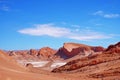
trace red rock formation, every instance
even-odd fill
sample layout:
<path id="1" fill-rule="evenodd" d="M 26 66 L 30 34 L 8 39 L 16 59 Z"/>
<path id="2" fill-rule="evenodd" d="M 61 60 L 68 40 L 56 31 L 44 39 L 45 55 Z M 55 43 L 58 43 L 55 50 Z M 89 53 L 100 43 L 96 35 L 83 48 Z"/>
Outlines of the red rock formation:
<path id="1" fill-rule="evenodd" d="M 95 47 L 90 46 L 82 44 L 74 43 L 64 43 L 63 47 L 58 50 L 57 55 L 61 55 L 59 56 L 65 59 L 70 58 L 74 56 L 80 54 L 78 55 L 82 55 L 86 56 L 94 52 L 100 52 L 104 50 L 104 48 L 99 46 Z"/>
<path id="2" fill-rule="evenodd" d="M 30 49 L 29 54 L 32 55 L 37 56 L 38 54 L 38 50 L 32 49 Z"/>
<path id="3" fill-rule="evenodd" d="M 119 47 L 120 43 L 117 43 L 117 44 L 110 46 L 101 54 L 94 55 L 90 57 L 89 56 L 87 57 L 82 58 L 74 60 L 73 60 L 69 62 L 65 65 L 60 67 L 53 70 L 52 72 L 58 72 L 71 71 L 83 68 L 83 67 L 87 67 L 90 66 L 88 67 L 96 65 L 99 67 L 98 64 L 106 63 L 107 65 L 104 66 L 107 66 L 103 68 L 105 68 L 105 70 L 108 65 L 108 68 L 111 62 L 115 62 L 118 61 L 118 64 L 117 62 L 118 65 L 114 66 L 119 68 L 120 64 L 119 61 L 120 63 L 120 53 L 119 55 L 120 51 L 119 53 L 120 49 L 120 45 Z M 112 67 L 111 65 L 110 68 Z M 103 71 L 104 73 L 104 70 Z"/>
<path id="4" fill-rule="evenodd" d="M 34 52 L 38 51 L 36 50 L 30 49 L 32 50 L 22 50 L 10 51 L 8 52 L 9 56 L 13 57 L 14 58 L 19 61 L 20 60 L 37 60 L 38 59 L 36 55 L 38 54 Z"/>
<path id="5" fill-rule="evenodd" d="M 40 55 L 44 57 L 48 57 L 53 56 L 56 52 L 56 50 L 54 50 L 48 47 L 45 47 L 41 48 L 38 52 L 38 57 Z"/>
<path id="6" fill-rule="evenodd" d="M 119 41 L 117 44 L 114 45 L 120 47 L 120 43 Z"/>
<path id="7" fill-rule="evenodd" d="M 96 46 L 98 47 L 91 47 L 91 49 L 95 52 L 99 52 L 104 51 L 104 48 L 100 46 Z"/>
<path id="8" fill-rule="evenodd" d="M 118 43 L 114 45 L 111 45 L 103 52 L 108 53 L 120 53 L 120 42 L 118 42 Z"/>
<path id="9" fill-rule="evenodd" d="M 51 56 L 53 56 L 56 52 L 56 50 L 54 50 L 48 47 L 44 47 L 44 48 L 39 49 L 41 50 L 33 49 L 27 50 L 23 50 L 9 51 L 6 53 L 10 54 L 8 55 L 13 57 L 17 60 L 34 60 L 47 59 Z"/>

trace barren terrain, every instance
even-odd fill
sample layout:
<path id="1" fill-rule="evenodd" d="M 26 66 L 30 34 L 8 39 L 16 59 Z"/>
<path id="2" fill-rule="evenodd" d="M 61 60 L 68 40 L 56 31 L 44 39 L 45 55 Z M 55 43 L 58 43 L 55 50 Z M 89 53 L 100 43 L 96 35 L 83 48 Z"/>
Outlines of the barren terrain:
<path id="1" fill-rule="evenodd" d="M 41 51 L 43 56 L 39 53 L 39 57 L 38 55 L 34 55 L 34 53 L 37 53 L 37 51 L 33 51 L 33 49 L 31 54 L 23 53 L 25 54 L 17 53 L 7 53 L 4 51 L 0 50 L 0 80 L 120 80 L 120 42 L 118 43 L 114 45 L 110 45 L 107 49 L 103 50 L 100 52 L 94 52 L 90 47 L 86 45 L 82 45 L 82 46 L 82 48 L 80 44 L 76 44 L 70 43 L 67 45 L 65 44 L 63 48 L 64 48 L 68 49 L 68 52 L 66 54 L 70 54 L 69 53 L 69 48 L 71 52 L 73 49 L 76 50 L 78 49 L 79 51 L 77 54 L 72 57 L 71 57 L 68 59 L 61 59 L 63 58 L 58 56 L 58 51 L 57 53 L 53 53 L 55 52 L 50 50 L 53 50 L 48 48 Z M 81 55 L 82 52 L 90 55 Z M 48 50 L 49 49 L 48 55 L 47 53 L 45 50 Z M 101 50 L 101 48 L 97 49 L 95 50 Z M 43 55 L 45 54 L 43 53 L 44 51 L 47 55 Z M 64 49 L 60 49 L 63 50 L 64 52 Z M 87 49 L 88 47 L 89 49 L 89 50 Z M 91 50 L 92 51 L 92 55 L 91 52 Z M 49 53 L 52 52 L 51 54 Z M 49 57 L 47 56 L 50 55 Z M 90 54 L 89 52 L 90 50 Z M 64 53 L 65 55 L 65 51 Z M 29 58 L 30 56 L 30 60 Z M 84 46 L 84 49 L 83 47 Z M 59 53 L 60 55 L 60 52 Z M 36 58 L 38 59 L 35 59 Z"/>

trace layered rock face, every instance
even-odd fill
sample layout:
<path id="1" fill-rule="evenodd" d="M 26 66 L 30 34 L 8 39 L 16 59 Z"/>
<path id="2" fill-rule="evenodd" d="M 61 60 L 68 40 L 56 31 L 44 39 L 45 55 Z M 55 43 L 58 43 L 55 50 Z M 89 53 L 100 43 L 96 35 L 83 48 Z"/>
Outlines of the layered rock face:
<path id="1" fill-rule="evenodd" d="M 51 71 L 53 72 L 70 72 L 68 73 L 72 72 L 87 73 L 87 76 L 94 78 L 98 78 L 108 80 L 112 79 L 112 80 L 116 79 L 120 79 L 120 42 L 116 44 L 111 46 L 111 45 L 105 50 L 100 54 L 96 54 L 91 56 L 89 56 L 79 59 L 73 60 L 69 62 L 63 66 L 59 67 L 60 68 L 55 68 L 55 69 Z"/>
<path id="2" fill-rule="evenodd" d="M 61 72 L 59 79 L 61 76 L 62 72 L 65 77 L 65 80 L 67 79 L 66 76 L 67 75 L 68 75 L 68 80 L 70 76 L 71 77 L 74 78 L 70 80 L 78 80 L 82 77 L 83 77 L 82 80 L 119 80 L 120 78 L 120 42 L 116 43 L 118 44 L 111 45 L 106 49 L 103 48 L 99 46 L 95 47 L 82 44 L 72 43 L 65 43 L 62 48 L 60 48 L 56 54 L 56 50 L 54 50 L 48 47 L 45 47 L 38 50 L 32 49 L 28 50 L 10 51 L 8 52 L 9 56 L 7 54 L 0 50 L 0 63 L 1 63 L 0 67 L 0 71 L 2 74 L 0 77 L 4 77 L 2 78 L 3 80 L 8 79 L 5 77 L 11 77 L 11 79 L 13 79 L 12 77 L 16 77 L 16 79 L 15 80 L 20 78 L 21 77 L 20 75 L 24 76 L 25 80 L 28 77 L 31 77 L 30 78 L 26 80 L 29 80 L 33 78 L 30 76 L 35 76 L 35 78 L 32 80 L 37 79 L 43 79 L 39 77 L 42 75 L 45 69 L 49 69 L 49 67 L 53 67 L 49 70 L 55 73 Z M 26 71 L 26 69 L 22 66 L 16 63 L 16 61 L 11 57 L 13 57 L 17 60 L 21 61 L 24 60 L 28 61 L 32 61 L 34 62 L 34 66 L 32 63 L 30 63 L 26 64 L 27 71 L 35 73 L 34 75 L 27 74 L 29 76 L 25 75 L 29 72 L 25 73 Z M 65 59 L 67 60 L 60 61 L 60 58 L 57 62 L 54 57 L 57 56 L 62 56 L 60 57 Z M 45 60 L 47 61 L 47 65 L 46 63 L 45 66 L 41 67 L 35 67 L 35 65 L 37 66 L 41 66 L 37 64 L 39 63 L 38 62 L 43 65 Z M 48 75 L 44 77 L 49 77 L 48 72 L 46 72 L 47 74 Z M 71 59 L 71 61 L 67 62 L 68 59 Z M 38 76 L 37 78 L 36 78 L 35 74 L 39 75 Z M 78 57 L 76 59 L 76 55 L 79 55 Z M 84 56 L 86 57 L 80 57 L 81 55 Z M 43 72 L 40 71 L 44 68 Z M 53 76 L 54 76 L 58 74 L 53 74 Z M 42 58 L 44 59 L 42 63 Z M 72 59 L 74 56 L 74 60 Z M 38 72 L 40 75 L 37 74 Z M 57 66 L 61 65 L 60 66 L 60 67 Z M 67 74 L 68 72 L 70 74 Z M 13 76 L 10 75 L 13 74 Z M 17 73 L 17 78 L 16 76 Z M 8 76 L 6 76 L 7 74 Z M 57 80 L 56 78 L 55 80 Z M 9 72 L 9 75 L 8 74 Z"/>
<path id="3" fill-rule="evenodd" d="M 28 54 L 35 56 L 38 56 L 38 50 L 32 49 L 31 48 L 28 52 Z"/>
<path id="4" fill-rule="evenodd" d="M 104 50 L 104 48 L 99 46 L 95 47 L 90 46 L 82 44 L 74 43 L 64 43 L 63 47 L 58 50 L 57 55 L 58 55 L 62 58 L 67 59 L 79 54 L 80 55 L 88 56 L 88 55 L 93 53 L 96 52 L 100 52 Z"/>
<path id="5" fill-rule="evenodd" d="M 91 47 L 91 49 L 95 52 L 101 52 L 105 50 L 104 48 L 100 46 L 95 46 L 97 47 Z"/>
<path id="6" fill-rule="evenodd" d="M 88 56 L 90 54 L 94 54 L 96 52 L 100 52 L 104 50 L 104 48 L 99 46 L 95 47 L 90 46 L 82 44 L 74 43 L 64 43 L 63 47 L 58 50 L 58 51 L 48 47 L 44 47 L 38 50 L 34 49 L 26 50 L 10 51 L 8 52 L 10 56 L 14 56 L 17 60 L 17 57 L 20 61 L 22 59 L 26 60 L 24 59 L 28 60 L 28 59 L 32 60 L 47 59 L 54 57 L 55 59 L 55 57 L 58 58 L 60 56 L 61 59 L 68 59 L 72 57 L 77 55 Z"/>
<path id="7" fill-rule="evenodd" d="M 21 50 L 13 51 L 9 51 L 6 53 L 10 54 L 8 55 L 14 58 L 15 60 L 20 61 L 24 61 L 33 60 L 37 60 L 37 58 L 35 58 L 35 54 L 32 53 L 34 52 L 33 49 L 29 50 L 31 51 L 27 50 Z"/>
<path id="8" fill-rule="evenodd" d="M 38 56 L 40 56 L 40 55 L 45 57 L 49 57 L 48 58 L 54 55 L 57 51 L 52 49 L 48 47 L 45 47 L 41 48 L 38 52 Z"/>
<path id="9" fill-rule="evenodd" d="M 114 45 L 111 45 L 103 52 L 108 53 L 120 53 L 120 42 L 118 42 L 118 43 Z"/>
<path id="10" fill-rule="evenodd" d="M 57 51 L 48 47 L 44 47 L 38 50 L 35 49 L 25 50 L 12 51 L 8 51 L 9 56 L 11 56 L 15 58 L 17 60 L 31 60 L 36 61 L 37 60 L 44 59 L 45 57 L 45 59 L 49 58 L 49 57 L 54 55 L 56 52 Z"/>

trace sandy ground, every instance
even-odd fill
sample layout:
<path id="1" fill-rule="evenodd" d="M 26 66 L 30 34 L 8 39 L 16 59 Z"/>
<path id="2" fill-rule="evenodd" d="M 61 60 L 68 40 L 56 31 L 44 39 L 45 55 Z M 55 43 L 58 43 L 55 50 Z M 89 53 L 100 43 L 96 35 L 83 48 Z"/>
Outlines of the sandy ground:
<path id="1" fill-rule="evenodd" d="M 17 63 L 13 58 L 9 56 L 5 53 L 2 51 L 0 51 L 0 80 L 120 80 L 120 79 L 118 71 L 120 71 L 120 67 L 119 69 L 120 64 L 120 60 L 118 59 L 113 61 L 109 61 L 109 63 L 105 62 L 106 63 L 102 63 L 94 66 L 88 66 L 84 67 L 79 70 L 73 72 L 59 73 L 53 73 L 49 71 L 43 70 L 40 68 L 28 67 L 24 67 Z M 104 79 L 102 78 L 96 78 L 90 77 L 87 75 L 97 73 L 101 74 L 105 74 L 100 71 L 104 71 L 103 72 L 106 70 L 111 70 L 109 71 L 106 71 L 107 75 L 109 75 L 109 72 L 111 71 L 112 72 L 113 70 L 113 73 L 116 72 L 117 76 L 113 76 L 105 77 Z"/>
<path id="2" fill-rule="evenodd" d="M 84 76 L 85 75 L 79 74 L 72 74 L 58 73 L 54 73 L 46 72 L 42 71 L 38 73 L 33 73 L 25 71 L 21 71 L 17 70 L 4 67 L 0 67 L 0 80 L 92 80 L 94 79 L 89 79 Z"/>
<path id="3" fill-rule="evenodd" d="M 87 79 L 83 76 L 79 75 L 81 74 L 75 74 L 78 76 L 76 76 L 73 74 L 57 73 L 52 73 L 47 71 L 43 71 L 39 69 L 40 70 L 36 70 L 39 72 L 34 73 L 36 72 L 32 72 L 28 69 L 20 65 L 13 59 L 9 56 L 4 53 L 5 52 L 0 51 L 0 80 L 89 80 Z"/>

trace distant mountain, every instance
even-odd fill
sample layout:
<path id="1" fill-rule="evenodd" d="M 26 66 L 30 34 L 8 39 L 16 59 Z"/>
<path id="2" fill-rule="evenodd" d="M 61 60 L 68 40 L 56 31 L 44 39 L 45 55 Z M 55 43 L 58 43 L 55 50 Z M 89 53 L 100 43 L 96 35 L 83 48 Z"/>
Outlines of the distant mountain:
<path id="1" fill-rule="evenodd" d="M 9 56 L 13 57 L 17 60 L 31 60 L 35 61 L 43 59 L 48 59 L 56 53 L 56 50 L 53 49 L 48 47 L 44 47 L 40 49 L 36 49 L 24 50 L 10 51 L 6 52 L 10 55 Z"/>
<path id="2" fill-rule="evenodd" d="M 63 59 L 70 59 L 78 57 L 79 59 L 79 57 L 83 57 L 97 53 L 98 53 L 104 50 L 104 48 L 100 46 L 95 46 L 95 47 L 82 44 L 76 43 L 64 43 L 63 47 L 59 48 L 61 49 L 55 50 L 49 47 L 44 47 L 40 49 L 35 49 L 25 50 L 21 50 L 9 51 L 7 52 L 10 56 L 15 58 L 17 60 L 25 60 L 29 61 L 31 60 L 35 61 L 42 60 L 51 60 L 60 59 L 58 60 Z"/>

